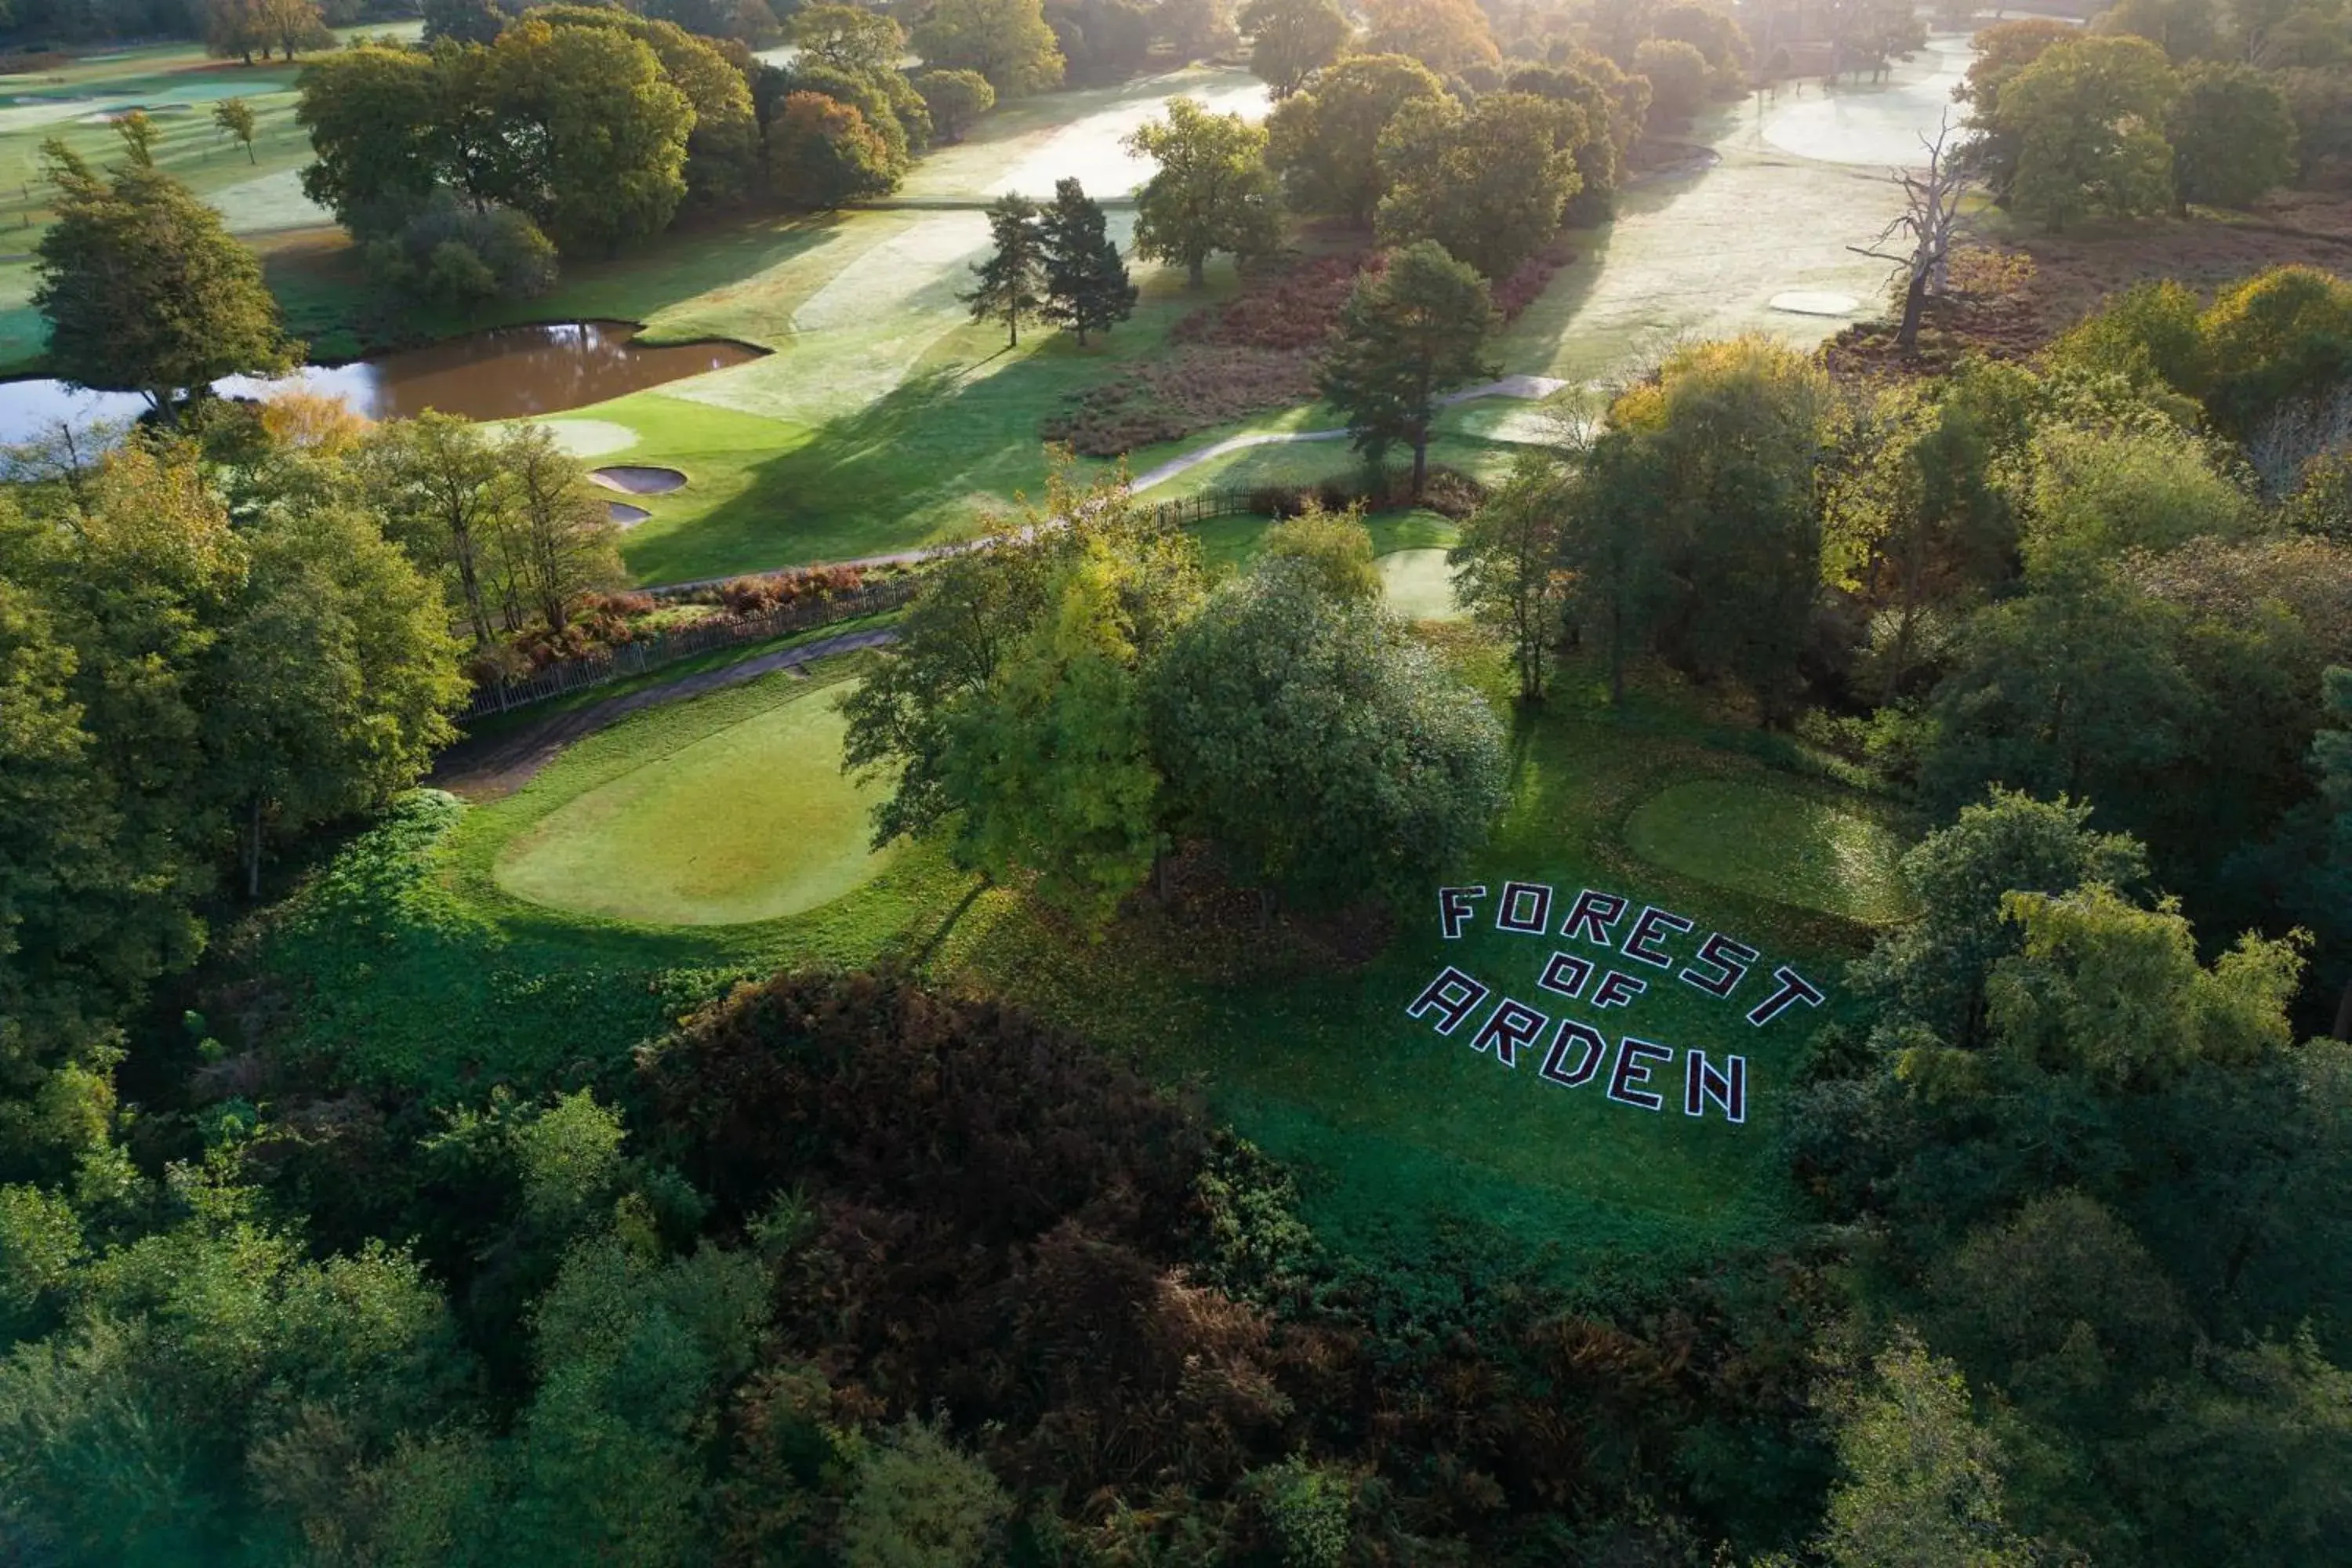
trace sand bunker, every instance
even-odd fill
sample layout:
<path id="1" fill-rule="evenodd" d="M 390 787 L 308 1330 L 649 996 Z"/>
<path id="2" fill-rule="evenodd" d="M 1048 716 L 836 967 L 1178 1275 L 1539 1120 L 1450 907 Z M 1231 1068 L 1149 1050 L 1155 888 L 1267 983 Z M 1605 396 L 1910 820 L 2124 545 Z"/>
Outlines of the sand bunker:
<path id="1" fill-rule="evenodd" d="M 618 501 L 606 502 L 609 518 L 614 523 L 625 530 L 635 526 L 647 520 L 652 514 L 645 509 Z"/>
<path id="2" fill-rule="evenodd" d="M 1843 317 L 1853 315 L 1859 307 L 1859 301 L 1853 296 L 1836 292 L 1801 289 L 1786 291 L 1774 295 L 1768 303 L 1772 310 L 1808 316 Z"/>
<path id="3" fill-rule="evenodd" d="M 593 469 L 589 476 L 595 483 L 624 493 L 643 495 L 669 493 L 683 487 L 688 481 L 687 476 L 679 470 L 660 467 L 626 465 L 603 467 Z"/>

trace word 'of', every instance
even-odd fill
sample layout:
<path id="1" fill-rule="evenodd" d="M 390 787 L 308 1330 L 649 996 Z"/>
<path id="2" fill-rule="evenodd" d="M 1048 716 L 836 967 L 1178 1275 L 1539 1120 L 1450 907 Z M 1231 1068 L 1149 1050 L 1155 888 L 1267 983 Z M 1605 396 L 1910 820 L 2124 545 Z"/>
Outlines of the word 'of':
<path id="1" fill-rule="evenodd" d="M 1582 1088 L 1599 1079 L 1612 1054 L 1607 1038 L 1589 1025 L 1567 1016 L 1557 1020 L 1515 999 L 1504 996 L 1469 1040 L 1474 1052 L 1491 1052 L 1504 1067 L 1517 1068 L 1519 1051 L 1533 1053 L 1549 1033 L 1537 1075 L 1546 1081 L 1568 1089 Z M 1685 1050 L 1682 1101 L 1685 1116 L 1703 1118 L 1710 1102 L 1734 1125 L 1746 1121 L 1748 1096 L 1747 1058 L 1728 1055 L 1719 1067 L 1702 1050 Z M 1665 1095 L 1649 1087 L 1657 1074 L 1672 1066 L 1675 1048 L 1626 1035 L 1618 1041 L 1606 1080 L 1605 1096 L 1613 1101 L 1656 1112 L 1664 1107 Z M 1405 1009 L 1416 1020 L 1434 1013 L 1433 1026 L 1440 1036 L 1454 1036 L 1491 994 L 1490 987 L 1449 965 Z"/>
<path id="2" fill-rule="evenodd" d="M 1579 892 L 1558 935 L 1600 946 L 1656 968 L 1673 971 L 1676 960 L 1661 945 L 1670 934 L 1687 934 L 1695 929 L 1695 921 L 1654 905 L 1643 908 L 1620 943 L 1612 937 L 1633 906 L 1624 897 L 1588 889 Z M 1759 961 L 1759 952 L 1718 931 L 1708 934 L 1675 977 L 1715 997 L 1727 1000 Z M 1549 884 L 1505 882 L 1495 906 L 1495 929 L 1517 934 L 1550 936 L 1554 890 Z M 1789 965 L 1771 971 L 1778 988 L 1746 1014 L 1749 1024 L 1761 1027 L 1796 1004 L 1818 1007 L 1825 994 Z M 1488 889 L 1478 885 L 1439 889 L 1440 930 L 1446 940 L 1459 940 Z M 1594 966 L 1588 960 L 1556 952 L 1538 984 L 1572 998 L 1579 996 Z M 1623 1005 L 1648 989 L 1646 981 L 1612 969 L 1603 974 L 1590 1001 L 1597 1007 Z"/>

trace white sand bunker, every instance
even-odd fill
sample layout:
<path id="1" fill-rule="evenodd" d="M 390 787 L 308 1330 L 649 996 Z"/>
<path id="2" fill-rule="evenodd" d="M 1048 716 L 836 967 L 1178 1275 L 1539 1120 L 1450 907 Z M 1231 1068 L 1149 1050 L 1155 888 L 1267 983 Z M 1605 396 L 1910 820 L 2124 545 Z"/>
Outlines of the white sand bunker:
<path id="1" fill-rule="evenodd" d="M 625 425 L 607 420 L 559 418 L 540 421 L 541 425 L 553 436 L 559 447 L 569 456 L 579 458 L 602 457 L 623 451 L 638 443 L 638 433 Z"/>
<path id="2" fill-rule="evenodd" d="M 605 488 L 629 494 L 645 495 L 667 493 L 683 488 L 688 479 L 680 470 L 663 467 L 620 465 L 604 467 L 592 470 L 589 476 L 593 481 Z"/>
<path id="3" fill-rule="evenodd" d="M 606 503 L 609 517 L 614 523 L 624 530 L 633 527 L 647 520 L 652 514 L 645 509 L 619 501 L 611 501 Z"/>
<path id="4" fill-rule="evenodd" d="M 1810 316 L 1836 317 L 1850 316 L 1857 310 L 1860 302 L 1853 296 L 1830 291 L 1800 289 L 1775 294 L 1769 301 L 1769 308 L 1776 310 Z"/>

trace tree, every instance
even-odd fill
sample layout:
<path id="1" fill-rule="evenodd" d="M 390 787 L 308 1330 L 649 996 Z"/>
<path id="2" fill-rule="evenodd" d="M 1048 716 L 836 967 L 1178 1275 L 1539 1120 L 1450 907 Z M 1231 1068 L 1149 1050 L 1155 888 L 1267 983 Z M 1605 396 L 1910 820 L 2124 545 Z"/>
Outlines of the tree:
<path id="1" fill-rule="evenodd" d="M 1372 603 L 1330 597 L 1310 570 L 1276 560 L 1220 588 L 1174 637 L 1152 675 L 1151 748 L 1165 778 L 1179 833 L 1209 840 L 1244 884 L 1311 902 L 1341 902 L 1419 883 L 1463 861 L 1482 841 L 1504 797 L 1501 728 L 1488 709 Z"/>
<path id="2" fill-rule="evenodd" d="M 387 535 L 401 543 L 414 560 L 444 568 L 455 580 L 478 652 L 488 649 L 493 640 L 484 580 L 493 540 L 509 526 L 507 511 L 511 500 L 496 448 L 474 423 L 430 410 L 415 418 L 378 427 L 364 459 L 373 479 L 370 488 Z"/>
<path id="3" fill-rule="evenodd" d="M 2135 37 L 2079 38 L 2051 46 L 2001 88 L 1993 123 L 1998 134 L 2013 141 L 2018 150 L 2016 174 L 2007 194 L 2013 207 L 2054 230 L 2095 209 L 2127 217 L 2160 213 L 2171 205 L 2173 151 L 2162 132 L 2177 90 L 2173 72 L 2157 46 Z"/>
<path id="4" fill-rule="evenodd" d="M 1933 1357 L 1907 1329 L 1874 1360 L 1867 1383 L 1834 1401 L 1840 1479 L 1831 1494 L 1820 1549 L 1833 1568 L 1876 1568 L 1898 1563 L 1909 1568 L 2029 1568 L 2037 1555 L 2006 1523 L 2000 1449 L 1992 1436 L 1975 1422 L 1965 1380 L 1951 1363 Z"/>
<path id="5" fill-rule="evenodd" d="M 1821 367 L 1772 339 L 1752 336 L 1695 346 L 1669 356 L 1655 377 L 1622 394 L 1610 407 L 1609 425 L 1646 454 L 1610 452 L 1603 477 L 1630 486 L 1625 499 L 1595 499 L 1606 517 L 1630 505 L 1650 508 L 1650 544 L 1669 590 L 1654 627 L 1660 653 L 1686 673 L 1703 680 L 1735 679 L 1752 694 L 1767 724 L 1783 717 L 1812 626 L 1822 561 L 1819 482 L 1833 401 Z"/>
<path id="6" fill-rule="evenodd" d="M 2294 174 L 2294 121 L 2284 92 L 2267 77 L 2244 65 L 2200 62 L 2185 70 L 2165 129 L 2174 149 L 2174 195 L 2183 209 L 2191 202 L 2243 208 Z"/>
<path id="7" fill-rule="evenodd" d="M 1569 480 L 1558 466 L 1542 459 L 1525 459 L 1515 469 L 1509 482 L 1486 500 L 1462 525 L 1460 542 L 1449 552 L 1455 598 L 1479 621 L 1507 637 L 1523 701 L 1541 701 L 1553 650 L 1560 637 L 1571 574 L 1562 564 L 1569 501 L 1564 490 Z"/>
<path id="8" fill-rule="evenodd" d="M 2007 918 L 2003 900 L 2013 891 L 2061 894 L 2090 882 L 2131 890 L 2146 879 L 2148 865 L 2143 847 L 2127 836 L 2090 831 L 2091 805 L 2064 799 L 2046 801 L 1996 786 L 1903 856 L 1897 876 L 1916 914 L 1908 923 L 1880 938 L 1873 952 L 1852 970 L 1853 983 L 1885 1004 L 1884 1026 L 1894 1037 L 1914 1025 L 1956 1048 L 1975 1049 L 1986 1041 L 1985 979 L 2000 959 L 2022 952 L 2022 931 Z"/>
<path id="9" fill-rule="evenodd" d="M 1704 104 L 1707 89 L 1708 72 L 1706 60 L 1696 47 L 1679 40 L 1652 39 L 1643 41 L 1634 53 L 1632 72 L 1650 82 L 1652 110 L 1660 119 L 1672 121 L 1685 121 Z"/>
<path id="10" fill-rule="evenodd" d="M 314 0 L 253 0 L 270 37 L 275 40 L 287 62 L 294 61 L 298 48 L 331 49 L 336 42 Z"/>
<path id="11" fill-rule="evenodd" d="M 615 545 L 618 531 L 604 503 L 594 495 L 583 465 L 563 452 L 548 426 L 529 422 L 512 425 L 499 442 L 498 458 L 512 492 L 512 507 L 497 541 L 515 595 L 557 633 L 567 626 L 571 605 L 584 593 L 614 587 L 627 579 Z"/>
<path id="12" fill-rule="evenodd" d="M 1318 390 L 1347 416 L 1354 446 L 1377 466 L 1399 442 L 1409 446 L 1413 455 L 1410 493 L 1417 500 L 1424 485 L 1430 426 L 1444 392 L 1492 374 L 1480 351 L 1494 317 L 1487 286 L 1472 268 L 1454 259 L 1436 242 L 1424 240 L 1390 257 L 1382 274 L 1359 278 L 1339 319 L 1332 345 L 1318 370 Z"/>
<path id="13" fill-rule="evenodd" d="M 2093 30 L 2103 35 L 2137 37 L 2158 45 L 2172 61 L 2181 64 L 2221 55 L 2222 48 L 2221 20 L 2212 0 L 2118 0 L 2096 16 Z"/>
<path id="14" fill-rule="evenodd" d="M 1914 353 L 1927 297 L 1943 289 L 1953 242 L 1960 222 L 1961 202 L 1973 184 L 1972 174 L 1951 142 L 1948 114 L 1932 143 L 1922 138 L 1929 157 L 1924 173 L 1896 170 L 1893 177 L 1905 192 L 1906 206 L 1869 247 L 1853 247 L 1862 254 L 1900 263 L 1904 281 L 1904 303 L 1896 337 L 1897 350 L 1906 354 Z M 1909 242 L 1896 253 L 1883 248 L 1901 235 Z"/>
<path id="15" fill-rule="evenodd" d="M 444 39 L 461 45 L 487 46 L 494 42 L 509 17 L 495 0 L 422 0 L 423 42 L 429 47 Z"/>
<path id="16" fill-rule="evenodd" d="M 1274 523 L 1262 537 L 1259 561 L 1303 572 L 1324 595 L 1343 601 L 1374 603 L 1381 598 L 1384 585 L 1375 561 L 1370 531 L 1364 526 L 1360 503 L 1339 513 L 1327 512 L 1312 496 L 1300 512 Z"/>
<path id="17" fill-rule="evenodd" d="M 1279 103 L 1267 119 L 1267 164 L 1281 174 L 1288 205 L 1302 212 L 1339 216 L 1369 226 L 1387 183 L 1377 152 L 1382 132 L 1408 104 L 1444 102 L 1444 85 L 1426 67 L 1404 55 L 1348 57 L 1322 73 L 1310 88 Z"/>
<path id="18" fill-rule="evenodd" d="M 887 144 L 856 107 L 814 91 L 790 94 L 768 132 L 770 189 L 774 198 L 792 207 L 825 211 L 856 201 L 888 194 L 899 184 L 898 165 Z"/>
<path id="19" fill-rule="evenodd" d="M 1046 286 L 1045 237 L 1036 204 L 1016 193 L 1006 193 L 987 208 L 992 250 L 987 260 L 971 266 L 976 286 L 963 297 L 975 321 L 1002 320 L 1008 328 L 1008 347 L 1017 347 L 1019 325 L 1024 319 L 1037 319 L 1044 311 Z"/>
<path id="20" fill-rule="evenodd" d="M 911 41 L 916 53 L 932 68 L 973 70 L 986 79 L 1001 99 L 1013 99 L 1051 88 L 1061 80 L 1065 59 L 1045 18 L 1040 0 L 940 0 L 913 31 Z"/>
<path id="21" fill-rule="evenodd" d="M 368 46 L 336 52 L 306 66 L 299 78 L 295 119 L 310 137 L 314 161 L 300 173 L 303 192 L 310 199 L 334 211 L 338 221 L 357 236 L 387 233 L 426 201 L 443 178 L 443 153 L 451 141 L 453 88 L 459 86 L 458 60 L 485 63 L 488 57 L 428 55 L 413 50 Z M 459 176 L 452 182 L 479 200 L 496 194 Z"/>
<path id="22" fill-rule="evenodd" d="M 1433 239 L 1491 279 L 1504 279 L 1556 236 L 1565 204 L 1580 188 L 1574 151 L 1590 138 L 1581 111 L 1575 105 L 1512 92 L 1483 95 L 1465 114 L 1448 104 L 1413 105 L 1398 114 L 1381 134 L 1378 155 L 1390 188 L 1378 205 L 1376 230 L 1383 245 L 1396 247 Z"/>
<path id="23" fill-rule="evenodd" d="M 206 0 L 204 9 L 205 40 L 208 52 L 218 58 L 240 59 L 250 66 L 257 50 L 266 56 L 274 42 L 274 35 L 262 0 Z"/>
<path id="24" fill-rule="evenodd" d="M 1474 65 L 1496 66 L 1501 59 L 1484 13 L 1473 0 L 1372 0 L 1367 8 L 1369 29 L 1363 45 L 1366 53 L 1403 55 L 1414 58 L 1441 76 L 1455 74 Z"/>
<path id="25" fill-rule="evenodd" d="M 792 16 L 786 30 L 803 58 L 851 73 L 895 72 L 908 43 L 903 29 L 889 16 L 855 5 L 820 4 L 806 6 Z"/>
<path id="26" fill-rule="evenodd" d="M 1108 549 L 1114 561 L 1147 560 L 1154 550 L 1175 561 L 1189 546 L 1177 538 L 1161 539 L 1144 524 L 1148 516 L 1115 481 L 1081 490 L 1059 469 L 1051 474 L 1044 501 L 940 561 L 900 622 L 898 635 L 858 686 L 840 701 L 846 719 L 844 772 L 869 771 L 888 780 L 889 790 L 874 810 L 874 844 L 933 833 L 952 820 L 985 772 L 959 758 L 967 715 L 986 709 L 1005 680 L 1018 649 L 1076 659 L 1091 641 L 1101 647 L 1102 615 L 1116 614 L 1135 647 L 1157 647 L 1187 595 L 1184 584 L 1196 569 L 1112 572 L 1119 600 L 1116 613 L 1094 606 L 1095 629 L 1056 651 L 1047 626 L 1070 568 L 1093 550 Z M 1039 687 L 1040 710 L 1049 713 L 1054 692 Z M 1032 667 L 1048 672 L 1053 658 Z"/>
<path id="27" fill-rule="evenodd" d="M 990 1543 L 1013 1510 L 1011 1500 L 982 1464 L 957 1450 L 937 1428 L 909 1417 L 867 1449 L 858 1464 L 842 1524 L 843 1563 L 849 1568 L 975 1568 L 986 1559 Z"/>
<path id="28" fill-rule="evenodd" d="M 531 216 L 563 251 L 612 253 L 629 241 L 647 237 L 666 228 L 686 192 L 684 171 L 694 110 L 687 96 L 672 84 L 647 42 L 603 26 L 555 26 L 532 16 L 507 28 L 493 47 L 495 94 L 504 141 L 522 150 L 501 197 Z"/>
<path id="29" fill-rule="evenodd" d="M 252 563 L 217 649 L 224 679 L 205 710 L 215 737 L 208 747 L 218 784 L 237 798 L 247 898 L 257 897 L 266 832 L 286 837 L 383 803 L 425 771 L 434 752 L 455 735 L 446 717 L 465 693 L 441 595 L 362 512 L 331 507 L 277 512 L 247 535 Z"/>
<path id="30" fill-rule="evenodd" d="M 1270 87 L 1277 102 L 1297 91 L 1315 73 L 1334 63 L 1353 32 L 1352 25 L 1333 0 L 1251 0 L 1239 13 L 1238 25 L 1251 40 L 1250 69 Z"/>
<path id="31" fill-rule="evenodd" d="M 1157 172 L 1137 193 L 1136 253 L 1142 258 L 1182 263 L 1193 288 L 1204 283 L 1207 258 L 1223 250 L 1244 262 L 1272 251 L 1278 238 L 1272 183 L 1264 162 L 1267 132 L 1236 114 L 1214 115 L 1189 97 L 1169 100 L 1164 121 L 1148 121 L 1122 141 L 1129 152 L 1155 160 Z"/>
<path id="32" fill-rule="evenodd" d="M 1178 60 L 1188 63 L 1232 49 L 1238 44 L 1230 0 L 1161 0 L 1150 13 L 1150 37 L 1166 47 Z"/>
<path id="33" fill-rule="evenodd" d="M 215 106 L 213 119 L 217 128 L 247 148 L 249 163 L 257 163 L 254 142 L 257 128 L 257 117 L 250 104 L 242 98 L 232 97 L 219 100 Z"/>
<path id="34" fill-rule="evenodd" d="M 961 142 L 966 130 L 994 107 L 997 93 L 985 78 L 973 70 L 927 70 L 914 80 L 929 111 L 940 140 L 950 143 Z"/>
<path id="35" fill-rule="evenodd" d="M 203 398 L 215 380 L 229 374 L 280 373 L 297 361 L 298 352 L 280 329 L 278 309 L 252 253 L 227 234 L 219 215 L 170 176 L 135 158 L 102 179 L 58 139 L 44 144 L 47 170 L 58 187 L 58 219 L 38 242 L 35 304 L 47 321 L 49 361 L 59 376 L 80 386 L 141 393 L 162 417 L 173 418 L 184 398 Z"/>
<path id="36" fill-rule="evenodd" d="M 2008 83 L 2053 45 L 2081 37 L 2081 29 L 2071 23 L 2053 18 L 2032 17 L 1998 22 L 1979 31 L 1972 41 L 1977 51 L 1954 97 L 1971 107 L 1967 127 L 1977 133 L 1966 149 L 1970 164 L 1981 172 L 1997 199 L 2005 201 L 2016 174 L 2020 147 L 2018 136 L 2001 130 L 1999 110 L 2000 96 Z"/>
<path id="37" fill-rule="evenodd" d="M 617 7 L 562 4 L 534 7 L 532 18 L 558 27 L 593 28 L 636 39 L 653 50 L 663 79 L 684 96 L 691 114 L 684 171 L 688 200 L 708 207 L 732 206 L 751 195 L 760 179 L 760 129 L 744 69 L 709 41 L 691 36 L 672 23 L 642 17 Z"/>
<path id="38" fill-rule="evenodd" d="M 948 716 L 940 778 L 959 824 L 954 845 L 958 859 L 998 880 L 1032 874 L 1040 896 L 1091 924 L 1104 921 L 1150 871 L 1164 847 L 1167 806 L 1149 743 L 1140 674 L 1200 595 L 1198 547 L 1186 536 L 1156 529 L 1114 494 L 1089 496 L 1098 511 L 1062 525 L 1079 536 L 1058 543 L 1044 615 L 1010 648 L 986 689 Z"/>
<path id="39" fill-rule="evenodd" d="M 1043 313 L 1047 320 L 1075 331 L 1083 346 L 1090 331 L 1106 331 L 1132 313 L 1138 295 L 1115 242 L 1109 238 L 1102 207 L 1087 196 L 1076 178 L 1065 178 L 1056 182 L 1055 202 L 1044 211 L 1038 235 L 1044 270 Z"/>

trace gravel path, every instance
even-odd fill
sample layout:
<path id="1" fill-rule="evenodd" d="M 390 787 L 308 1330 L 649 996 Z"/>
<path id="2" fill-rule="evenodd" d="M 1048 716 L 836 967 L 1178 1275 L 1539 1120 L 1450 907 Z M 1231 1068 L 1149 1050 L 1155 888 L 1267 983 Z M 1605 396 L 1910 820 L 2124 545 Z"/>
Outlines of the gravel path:
<path id="1" fill-rule="evenodd" d="M 877 646 L 892 637 L 891 629 L 878 626 L 822 638 L 554 714 L 479 741 L 462 742 L 440 754 L 425 784 L 476 802 L 493 800 L 521 787 L 566 746 L 644 709 L 737 685 L 836 653 Z"/>

